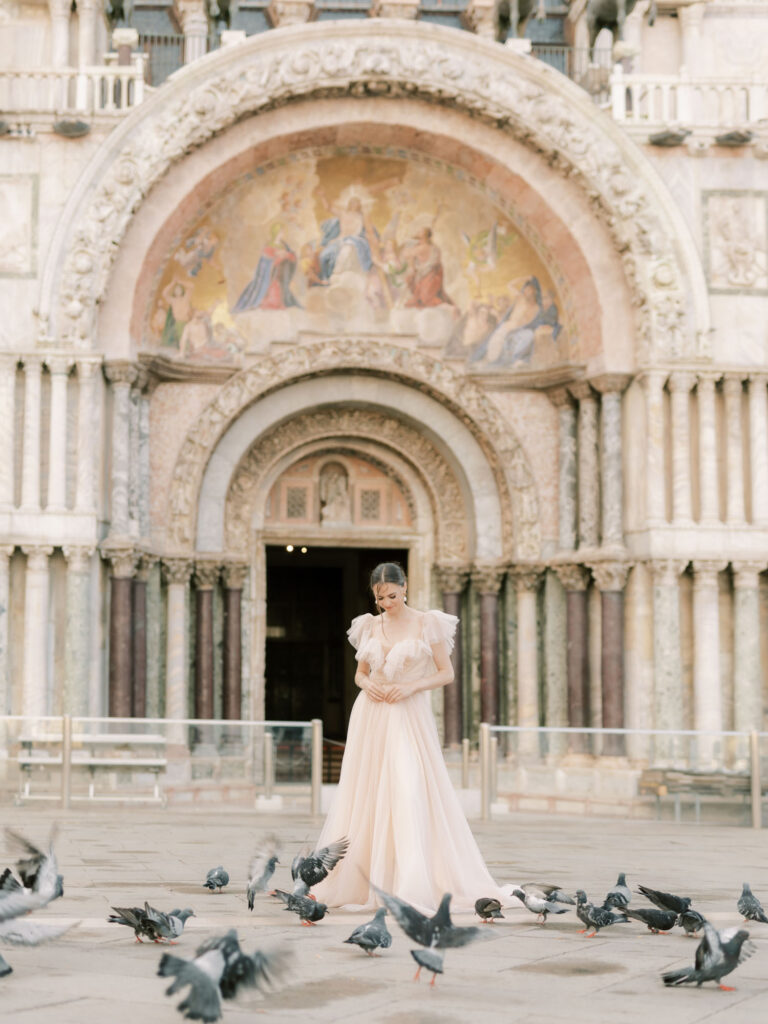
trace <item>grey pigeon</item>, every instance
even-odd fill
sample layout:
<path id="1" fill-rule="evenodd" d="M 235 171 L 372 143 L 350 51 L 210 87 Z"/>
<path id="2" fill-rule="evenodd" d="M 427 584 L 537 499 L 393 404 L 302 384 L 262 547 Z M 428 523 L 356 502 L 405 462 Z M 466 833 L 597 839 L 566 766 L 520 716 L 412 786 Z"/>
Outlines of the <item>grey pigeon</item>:
<path id="1" fill-rule="evenodd" d="M 212 891 L 220 892 L 229 882 L 229 873 L 221 866 L 208 870 L 203 886 Z"/>
<path id="2" fill-rule="evenodd" d="M 560 886 L 548 883 L 527 882 L 520 887 L 525 893 L 532 893 L 537 896 L 544 898 L 549 902 L 557 902 L 572 905 L 576 905 L 576 900 L 565 892 Z"/>
<path id="3" fill-rule="evenodd" d="M 621 872 L 618 876 L 615 886 L 608 892 L 602 905 L 604 909 L 616 909 L 621 910 L 627 906 L 631 899 L 631 891 L 627 885 L 625 873 Z"/>
<path id="4" fill-rule="evenodd" d="M 161 937 L 152 920 L 148 918 L 144 909 L 139 907 L 111 907 L 113 914 L 109 915 L 107 919 L 108 923 L 114 923 L 132 928 L 137 942 L 143 942 L 142 936 L 154 942 L 161 942 Z"/>
<path id="5" fill-rule="evenodd" d="M 497 898 L 482 897 L 475 901 L 475 913 L 486 923 L 493 924 L 495 919 L 504 919 L 504 915 L 501 912 L 501 903 Z"/>
<path id="6" fill-rule="evenodd" d="M 312 897 L 296 893 L 289 893 L 276 888 L 275 893 L 286 905 L 286 909 L 295 913 L 299 916 L 303 925 L 313 925 L 324 918 L 328 908 L 326 904 L 317 901 Z"/>
<path id="7" fill-rule="evenodd" d="M 760 902 L 754 895 L 751 890 L 749 883 L 744 882 L 742 892 L 737 902 L 737 908 L 742 915 L 747 920 L 768 924 L 768 919 Z"/>
<path id="8" fill-rule="evenodd" d="M 161 958 L 157 974 L 175 979 L 165 992 L 171 996 L 188 985 L 189 991 L 177 1008 L 185 1018 L 203 1021 L 212 1024 L 221 1017 L 221 1000 L 234 998 L 240 988 L 256 988 L 262 991 L 270 991 L 287 970 L 288 955 L 281 951 L 264 952 L 257 950 L 251 955 L 245 954 L 240 947 L 236 931 L 232 929 L 224 935 L 215 937 L 198 947 L 194 959 L 188 960 L 167 953 Z"/>
<path id="9" fill-rule="evenodd" d="M 704 981 L 716 981 L 722 990 L 733 991 L 731 987 L 722 984 L 722 978 L 733 971 L 736 966 L 751 956 L 756 950 L 756 945 L 749 940 L 749 932 L 734 928 L 718 931 L 706 919 L 703 925 L 704 935 L 696 950 L 694 967 L 688 967 L 662 974 L 662 980 L 666 986 L 677 986 L 687 984 L 695 984 L 700 987 Z"/>
<path id="10" fill-rule="evenodd" d="M 151 922 L 161 939 L 165 939 L 171 944 L 175 944 L 175 940 L 182 934 L 186 922 L 190 916 L 196 916 L 194 911 L 190 908 L 181 909 L 176 908 L 167 913 L 155 909 L 145 902 L 145 910 L 146 918 Z"/>
<path id="11" fill-rule="evenodd" d="M 432 972 L 432 979 L 429 986 L 434 986 L 437 974 L 443 974 L 443 963 L 444 957 L 431 949 L 410 950 L 411 955 L 418 965 L 416 973 L 414 977 L 414 981 L 419 981 L 421 970 L 424 968 Z"/>
<path id="12" fill-rule="evenodd" d="M 481 929 L 475 926 L 467 927 L 454 926 L 450 917 L 450 908 L 451 894 L 443 894 L 437 911 L 431 918 L 427 917 L 407 902 L 372 885 L 372 887 L 408 937 L 422 946 L 436 949 L 461 947 L 482 936 Z"/>
<path id="13" fill-rule="evenodd" d="M 293 892 L 305 896 L 313 886 L 319 884 L 345 855 L 350 841 L 346 838 L 342 838 L 305 856 L 303 853 L 297 855 L 292 862 L 291 873 L 295 884 Z"/>
<path id="14" fill-rule="evenodd" d="M 681 914 L 690 907 L 691 901 L 690 897 L 681 897 L 668 893 L 639 885 L 638 890 L 650 900 L 650 902 L 661 909 L 674 911 L 678 914 Z"/>
<path id="15" fill-rule="evenodd" d="M 677 924 L 678 916 L 674 911 L 662 910 L 658 908 L 643 908 L 631 909 L 625 906 L 621 912 L 628 917 L 646 925 L 649 931 L 655 934 L 669 931 Z"/>
<path id="16" fill-rule="evenodd" d="M 580 920 L 585 924 L 585 928 L 579 931 L 586 933 L 586 937 L 594 937 L 600 929 L 618 923 L 625 923 L 629 920 L 624 913 L 619 913 L 596 906 L 587 900 L 584 890 L 577 890 L 576 895 L 577 903 L 576 912 Z M 589 929 L 593 929 L 590 935 Z"/>
<path id="17" fill-rule="evenodd" d="M 6 867 L 0 876 L 0 893 L 15 891 L 24 888 L 21 882 L 15 876 L 10 868 Z"/>
<path id="18" fill-rule="evenodd" d="M 0 978 L 12 973 L 12 968 L 3 957 L 4 956 L 0 955 Z"/>
<path id="19" fill-rule="evenodd" d="M 279 853 L 281 849 L 281 842 L 275 834 L 266 835 L 258 846 L 250 862 L 248 874 L 249 879 L 246 892 L 249 910 L 253 911 L 256 893 L 265 891 L 274 873 L 276 865 L 279 861 Z"/>
<path id="20" fill-rule="evenodd" d="M 385 907 L 379 907 L 372 920 L 362 925 L 358 926 L 344 942 L 357 945 L 366 952 L 367 956 L 375 956 L 375 950 L 379 948 L 387 948 L 391 946 L 392 938 L 384 920 L 387 911 Z"/>
<path id="21" fill-rule="evenodd" d="M 705 920 L 701 914 L 690 908 L 678 916 L 677 924 L 683 928 L 687 937 L 695 937 L 698 932 L 702 930 Z"/>
<path id="22" fill-rule="evenodd" d="M 559 915 L 567 912 L 567 908 L 559 905 L 556 901 L 551 901 L 543 894 L 539 895 L 532 887 L 528 892 L 516 886 L 511 890 L 512 894 L 522 901 L 526 908 L 532 913 L 536 914 L 538 922 L 544 925 L 549 914 Z"/>

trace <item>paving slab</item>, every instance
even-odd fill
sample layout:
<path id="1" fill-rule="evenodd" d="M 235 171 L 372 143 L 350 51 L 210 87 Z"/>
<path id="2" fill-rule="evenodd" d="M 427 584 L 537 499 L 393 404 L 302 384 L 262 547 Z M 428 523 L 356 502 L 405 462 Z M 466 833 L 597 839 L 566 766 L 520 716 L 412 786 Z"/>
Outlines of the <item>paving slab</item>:
<path id="1" fill-rule="evenodd" d="M 0 808 L 0 821 L 43 844 L 54 822 L 59 830 L 56 846 L 66 894 L 37 915 L 52 921 L 79 923 L 57 942 L 34 948 L 0 946 L 14 972 L 0 981 L 0 1021 L 6 1024 L 178 1024 L 183 1020 L 175 1007 L 182 997 L 163 994 L 169 982 L 155 974 L 163 949 L 151 943 L 137 944 L 130 930 L 107 922 L 110 906 L 151 904 L 164 910 L 187 905 L 195 910 L 174 953 L 190 958 L 200 941 L 235 926 L 246 950 L 283 945 L 294 953 L 292 973 L 281 990 L 224 1003 L 223 1021 L 362 1021 L 389 1024 L 455 1024 L 492 1019 L 530 1024 L 673 1022 L 677 1024 L 751 1024 L 768 1019 L 768 925 L 748 925 L 758 952 L 729 976 L 737 991 L 723 992 L 710 983 L 700 988 L 664 988 L 660 972 L 692 963 L 697 942 L 677 931 L 655 936 L 637 922 L 614 926 L 589 939 L 578 933 L 580 923 L 572 911 L 540 925 L 524 908 L 507 909 L 504 921 L 487 928 L 488 940 L 446 953 L 444 974 L 432 988 L 425 977 L 415 984 L 410 942 L 390 919 L 394 945 L 374 959 L 342 941 L 368 916 L 334 910 L 315 928 L 305 928 L 275 900 L 262 895 L 251 914 L 244 897 L 248 863 L 258 839 L 269 830 L 279 833 L 285 845 L 285 863 L 277 867 L 275 883 L 287 888 L 292 854 L 318 834 L 321 821 L 307 815 L 259 812 L 232 807 L 176 808 L 99 806 L 69 810 L 26 806 Z M 638 883 L 692 897 L 695 906 L 719 928 L 741 924 L 735 904 L 745 880 L 768 907 L 768 834 L 750 829 L 674 823 L 509 814 L 491 823 L 473 822 L 473 830 L 497 882 L 554 881 L 569 892 L 581 887 L 598 902 L 623 870 L 634 892 Z M 231 875 L 230 885 L 218 895 L 201 887 L 208 869 L 222 863 Z M 0 833 L 0 866 L 12 862 L 9 847 Z M 456 923 L 471 924 L 472 915 L 455 915 Z M 633 895 L 633 905 L 646 905 L 642 895 Z"/>

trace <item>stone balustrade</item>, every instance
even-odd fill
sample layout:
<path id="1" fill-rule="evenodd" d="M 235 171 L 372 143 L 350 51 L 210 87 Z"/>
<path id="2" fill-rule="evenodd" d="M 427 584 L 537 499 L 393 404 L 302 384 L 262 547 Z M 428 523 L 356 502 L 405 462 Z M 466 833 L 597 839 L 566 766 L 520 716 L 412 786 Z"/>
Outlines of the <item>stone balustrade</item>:
<path id="1" fill-rule="evenodd" d="M 0 70 L 0 107 L 5 113 L 6 120 L 11 114 L 50 114 L 60 119 L 123 115 L 143 102 L 146 94 L 145 73 L 146 53 L 134 53 L 129 65 L 109 64 L 87 67 L 50 67 Z"/>

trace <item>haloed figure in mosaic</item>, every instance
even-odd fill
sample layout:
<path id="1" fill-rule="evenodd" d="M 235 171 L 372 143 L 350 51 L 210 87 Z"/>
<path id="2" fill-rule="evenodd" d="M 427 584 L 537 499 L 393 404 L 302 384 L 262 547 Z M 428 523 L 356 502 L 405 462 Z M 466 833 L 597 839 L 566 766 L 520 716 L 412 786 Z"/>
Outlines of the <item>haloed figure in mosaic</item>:
<path id="1" fill-rule="evenodd" d="M 361 691 L 353 706 L 338 791 L 320 836 L 319 846 L 343 835 L 351 840 L 346 857 L 314 892 L 327 905 L 356 909 L 373 907 L 377 900 L 368 882 L 430 913 L 435 911 L 444 892 L 453 893 L 453 910 L 471 910 L 479 896 L 499 896 L 466 820 L 446 768 L 431 707 L 429 691 L 454 682 L 450 656 L 458 619 L 439 610 L 417 611 L 407 603 L 407 578 L 398 563 L 381 563 L 371 574 L 371 588 L 379 614 L 364 614 L 354 619 L 348 632 L 359 665 L 354 679 Z"/>

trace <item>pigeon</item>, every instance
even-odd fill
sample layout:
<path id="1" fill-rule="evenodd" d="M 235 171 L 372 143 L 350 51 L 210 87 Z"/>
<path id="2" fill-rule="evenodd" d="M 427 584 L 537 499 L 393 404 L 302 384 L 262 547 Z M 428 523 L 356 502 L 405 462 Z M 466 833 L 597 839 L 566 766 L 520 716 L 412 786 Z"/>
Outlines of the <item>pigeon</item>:
<path id="1" fill-rule="evenodd" d="M 745 921 L 749 920 L 762 923 L 768 923 L 768 919 L 760 902 L 754 895 L 751 890 L 749 883 L 744 882 L 742 892 L 737 902 L 737 909 L 743 916 Z"/>
<path id="2" fill-rule="evenodd" d="M 485 897 L 482 897 L 475 901 L 475 911 L 485 924 L 493 924 L 495 919 L 504 919 L 504 915 L 501 912 L 501 904 L 498 899 Z"/>
<path id="3" fill-rule="evenodd" d="M 432 972 L 432 979 L 429 986 L 434 986 L 437 974 L 443 972 L 443 963 L 444 957 L 432 949 L 419 949 L 410 951 L 411 955 L 418 965 L 418 968 L 414 977 L 414 981 L 419 981 L 421 971 L 424 967 Z"/>
<path id="4" fill-rule="evenodd" d="M 758 949 L 753 942 L 749 941 L 749 932 L 733 928 L 717 931 L 706 919 L 703 924 L 704 935 L 696 950 L 694 966 L 663 973 L 661 978 L 666 986 L 675 986 L 694 983 L 700 987 L 704 981 L 715 981 L 724 991 L 734 991 L 731 987 L 722 984 L 722 978 L 733 971 L 736 966 L 751 956 Z"/>
<path id="5" fill-rule="evenodd" d="M 681 914 L 690 907 L 691 901 L 690 897 L 681 897 L 668 893 L 652 889 L 639 885 L 638 890 L 649 899 L 651 903 L 663 910 L 675 911 L 677 914 Z"/>
<path id="6" fill-rule="evenodd" d="M 0 892 L 0 923 L 13 919 L 44 906 L 63 895 L 63 878 L 58 873 L 58 868 L 52 845 L 55 831 L 52 835 L 48 853 L 43 853 L 23 837 L 7 828 L 6 835 L 10 842 L 26 856 L 15 863 L 22 883 L 21 887 Z"/>
<path id="7" fill-rule="evenodd" d="M 269 833 L 259 844 L 251 860 L 248 873 L 247 896 L 249 910 L 254 910 L 255 893 L 265 891 L 279 861 L 278 854 L 281 848 L 281 844 L 277 836 Z"/>
<path id="8" fill-rule="evenodd" d="M 464 946 L 482 935 L 481 929 L 475 926 L 465 927 L 454 926 L 450 917 L 450 908 L 451 894 L 443 894 L 437 912 L 429 918 L 405 901 L 372 885 L 372 887 L 403 930 L 412 940 L 427 948 L 454 948 Z"/>
<path id="9" fill-rule="evenodd" d="M 0 977 L 4 977 L 13 972 L 12 968 L 3 957 L 4 956 L 0 955 Z"/>
<path id="10" fill-rule="evenodd" d="M 533 894 L 545 899 L 549 902 L 557 902 L 572 905 L 576 905 L 576 900 L 562 890 L 559 886 L 547 883 L 540 883 L 531 882 L 523 884 L 521 887 L 524 892 Z"/>
<path id="11" fill-rule="evenodd" d="M 166 953 L 160 960 L 157 973 L 161 976 L 175 978 L 165 993 L 171 996 L 189 984 L 189 991 L 177 1008 L 185 1018 L 211 1023 L 220 1019 L 222 1013 L 221 1000 L 235 998 L 240 987 L 267 991 L 273 988 L 287 970 L 288 955 L 280 950 L 265 952 L 257 950 L 251 955 L 245 954 L 241 949 L 236 930 L 232 929 L 224 935 L 212 938 L 197 948 L 195 958 L 188 960 Z"/>
<path id="12" fill-rule="evenodd" d="M 147 915 L 143 908 L 135 907 L 126 908 L 110 907 L 114 913 L 107 917 L 108 923 L 114 923 L 132 928 L 137 942 L 143 942 L 142 936 L 154 942 L 160 942 L 161 938 L 152 920 Z"/>
<path id="13" fill-rule="evenodd" d="M 276 888 L 275 893 L 286 905 L 286 909 L 298 914 L 303 925 L 313 925 L 322 919 L 327 912 L 327 905 L 317 901 L 312 897 L 298 893 L 289 893 Z"/>
<path id="14" fill-rule="evenodd" d="M 376 956 L 374 950 L 378 948 L 387 948 L 391 946 L 392 938 L 384 920 L 387 911 L 385 907 L 379 907 L 372 920 L 362 925 L 358 926 L 344 942 L 358 945 L 369 956 Z"/>
<path id="15" fill-rule="evenodd" d="M 529 911 L 537 915 L 537 919 L 542 925 L 545 924 L 548 914 L 563 914 L 567 912 L 567 908 L 559 906 L 556 902 L 548 900 L 544 895 L 538 895 L 532 888 L 529 892 L 517 887 L 516 887 L 511 890 L 512 894 L 522 901 Z"/>
<path id="16" fill-rule="evenodd" d="M 182 934 L 187 920 L 190 916 L 196 916 L 194 911 L 190 908 L 181 909 L 176 908 L 167 913 L 155 909 L 145 902 L 145 911 L 146 917 L 151 923 L 161 939 L 165 939 L 171 944 L 175 944 L 175 940 Z"/>
<path id="17" fill-rule="evenodd" d="M 631 891 L 627 885 L 625 873 L 621 872 L 618 876 L 616 884 L 607 894 L 602 906 L 605 910 L 616 909 L 621 910 L 629 904 L 631 897 Z"/>
<path id="18" fill-rule="evenodd" d="M 678 921 L 678 915 L 674 911 L 662 910 L 658 908 L 639 908 L 632 910 L 625 906 L 621 912 L 628 917 L 645 924 L 650 932 L 656 934 L 670 931 Z"/>
<path id="19" fill-rule="evenodd" d="M 229 883 L 229 873 L 221 866 L 208 870 L 203 886 L 212 891 L 221 892 L 224 887 Z"/>
<path id="20" fill-rule="evenodd" d="M 307 895 L 312 887 L 325 879 L 329 873 L 344 856 L 347 851 L 349 844 L 348 838 L 342 838 L 305 856 L 302 852 L 295 857 L 291 866 L 291 873 L 294 884 L 294 894 Z"/>
<path id="21" fill-rule="evenodd" d="M 587 933 L 587 937 L 594 937 L 600 929 L 618 923 L 626 923 L 628 919 L 624 913 L 619 913 L 599 907 L 587 901 L 586 895 L 583 890 L 578 890 L 576 894 L 577 902 L 576 913 L 586 928 L 579 930 L 583 933 Z M 590 935 L 589 928 L 594 929 Z"/>
<path id="22" fill-rule="evenodd" d="M 676 923 L 683 928 L 687 937 L 695 937 L 698 932 L 702 930 L 705 919 L 702 915 L 690 908 L 679 915 Z"/>
<path id="23" fill-rule="evenodd" d="M 15 876 L 10 868 L 6 867 L 0 876 L 0 893 L 16 891 L 24 888 L 21 882 Z"/>

